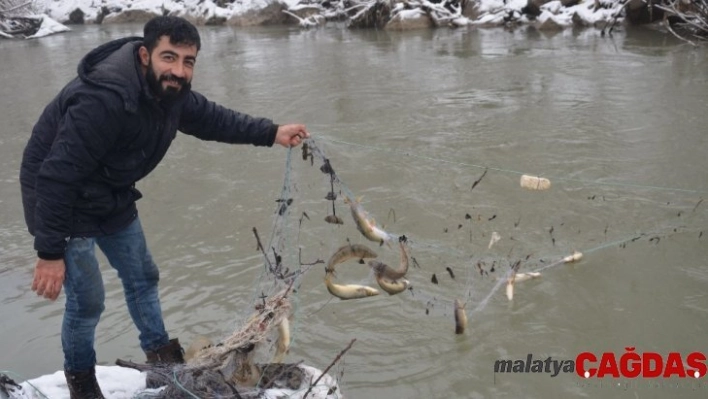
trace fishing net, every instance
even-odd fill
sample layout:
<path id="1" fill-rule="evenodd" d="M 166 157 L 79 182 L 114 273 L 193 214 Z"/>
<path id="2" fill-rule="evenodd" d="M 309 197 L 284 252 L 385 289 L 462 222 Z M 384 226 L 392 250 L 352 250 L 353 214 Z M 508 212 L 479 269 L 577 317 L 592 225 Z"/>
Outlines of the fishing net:
<path id="1" fill-rule="evenodd" d="M 668 236 L 694 234 L 701 240 L 705 216 L 701 191 L 671 191 L 671 200 L 632 194 L 632 190 L 651 190 L 651 187 L 627 187 L 603 193 L 584 181 L 535 175 L 431 157 L 415 157 L 416 169 L 406 169 L 412 154 L 394 151 L 386 158 L 389 163 L 400 157 L 397 171 L 410 174 L 409 180 L 441 173 L 429 164 L 441 164 L 447 168 L 445 179 L 428 178 L 427 185 L 433 195 L 446 195 L 445 190 L 464 193 L 440 201 L 449 203 L 449 213 L 410 211 L 412 202 L 423 201 L 412 194 L 404 198 L 381 187 L 365 187 L 365 179 L 350 170 L 340 173 L 337 158 L 347 165 L 361 161 L 359 157 L 340 151 L 331 159 L 320 141 L 311 138 L 299 149 L 288 149 L 281 191 L 275 201 L 272 225 L 267 237 L 254 227 L 254 240 L 263 257 L 263 267 L 253 286 L 250 308 L 240 314 L 233 333 L 216 343 L 197 349 L 185 366 L 167 368 L 140 366 L 168 386 L 157 395 L 164 398 L 250 398 L 265 397 L 278 388 L 284 397 L 342 397 L 339 386 L 345 365 L 342 357 L 353 341 L 322 372 L 299 363 L 283 364 L 284 355 L 295 341 L 299 327 L 302 293 L 312 287 L 302 285 L 323 280 L 333 297 L 356 300 L 380 294 L 379 289 L 418 303 L 426 314 L 450 316 L 450 332 L 464 333 L 468 317 L 481 313 L 506 286 L 506 300 L 514 301 L 514 287 L 562 265 L 581 262 L 591 253 L 612 247 L 619 248 L 640 241 L 654 245 Z M 638 214 L 664 212 L 662 222 L 649 222 L 644 230 L 623 231 L 608 224 L 612 210 L 583 223 L 587 231 L 580 231 L 567 216 L 549 213 L 556 204 L 551 202 L 545 210 L 535 199 L 518 198 L 519 208 L 529 210 L 515 215 L 502 215 L 503 206 L 457 206 L 485 186 L 485 204 L 504 203 L 502 196 L 513 190 L 527 190 L 529 194 L 550 192 L 565 183 L 566 202 L 585 200 L 577 215 L 597 210 L 599 204 L 635 200 L 641 205 Z M 335 265 L 354 259 L 362 266 L 350 266 L 345 273 L 335 272 Z M 380 149 L 332 141 L 333 146 L 352 145 L 369 155 Z M 407 273 L 431 284 L 411 285 L 405 278 Z M 345 183 L 343 173 L 357 180 L 357 191 Z M 433 220 L 447 223 L 441 231 L 432 232 Z M 440 285 L 455 280 L 459 289 L 442 289 Z M 386 215 L 381 223 L 376 221 L 371 207 Z M 406 219 L 406 223 L 397 224 L 396 211 Z M 302 162 L 296 162 L 300 149 Z M 359 269 L 358 277 L 349 271 Z M 452 182 L 453 188 L 440 186 Z M 369 200 L 360 199 L 362 191 Z M 404 186 L 396 192 L 407 192 Z"/>

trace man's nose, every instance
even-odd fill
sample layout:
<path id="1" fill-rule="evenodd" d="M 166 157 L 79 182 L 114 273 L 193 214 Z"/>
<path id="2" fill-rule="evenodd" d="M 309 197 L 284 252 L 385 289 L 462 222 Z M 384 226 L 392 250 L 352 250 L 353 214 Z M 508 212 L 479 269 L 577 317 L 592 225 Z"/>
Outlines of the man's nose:
<path id="1" fill-rule="evenodd" d="M 171 74 L 176 77 L 183 78 L 185 77 L 185 69 L 186 69 L 181 63 L 177 63 L 171 67 Z"/>

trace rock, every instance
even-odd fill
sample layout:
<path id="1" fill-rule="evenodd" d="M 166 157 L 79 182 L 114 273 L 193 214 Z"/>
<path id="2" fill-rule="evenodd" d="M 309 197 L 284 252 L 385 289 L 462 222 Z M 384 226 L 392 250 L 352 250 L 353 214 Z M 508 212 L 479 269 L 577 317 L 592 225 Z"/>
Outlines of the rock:
<path id="1" fill-rule="evenodd" d="M 104 24 L 134 23 L 144 23 L 155 17 L 160 15 L 153 12 L 145 10 L 124 10 L 117 13 L 111 13 L 103 17 L 102 22 Z"/>
<path id="2" fill-rule="evenodd" d="M 521 13 L 528 14 L 534 16 L 539 16 L 541 13 L 541 6 L 547 3 L 552 0 L 528 0 L 527 5 L 521 9 Z"/>
<path id="3" fill-rule="evenodd" d="M 274 2 L 262 9 L 256 10 L 252 10 L 240 15 L 235 15 L 226 21 L 227 25 L 239 26 L 243 27 L 247 26 L 268 25 L 279 24 L 288 22 L 291 17 L 287 16 L 282 10 L 288 9 L 286 5 L 280 2 Z"/>
<path id="4" fill-rule="evenodd" d="M 219 26 L 224 25 L 227 20 L 225 17 L 221 17 L 213 16 L 211 18 L 207 19 L 204 23 L 204 25 L 211 26 Z"/>
<path id="5" fill-rule="evenodd" d="M 643 0 L 630 0 L 625 8 L 626 18 L 630 23 L 635 25 L 651 23 L 663 19 L 664 15 L 664 11 L 658 8 L 652 6 L 651 9 Z"/>
<path id="6" fill-rule="evenodd" d="M 68 24 L 84 24 L 84 19 L 85 13 L 79 8 L 77 8 L 69 14 L 69 20 L 65 22 Z"/>

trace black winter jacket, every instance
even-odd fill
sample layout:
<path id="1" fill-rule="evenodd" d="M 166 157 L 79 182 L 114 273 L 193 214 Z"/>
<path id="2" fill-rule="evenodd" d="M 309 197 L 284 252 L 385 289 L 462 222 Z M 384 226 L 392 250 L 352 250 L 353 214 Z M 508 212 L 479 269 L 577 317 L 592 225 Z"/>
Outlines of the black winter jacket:
<path id="1" fill-rule="evenodd" d="M 48 104 L 34 128 L 23 155 L 20 177 L 25 218 L 29 232 L 35 236 L 35 248 L 42 259 L 61 259 L 69 237 L 92 237 L 115 233 L 128 225 L 138 215 L 135 203 L 142 195 L 135 187 L 135 183 L 152 171 L 164 156 L 178 130 L 204 140 L 269 146 L 273 145 L 278 126 L 268 119 L 256 118 L 230 110 L 209 101 L 199 93 L 188 90 L 170 103 L 156 101 L 149 89 L 140 67 L 137 52 L 142 43 L 138 36 L 106 43 L 87 54 L 79 64 L 78 75 Z"/>

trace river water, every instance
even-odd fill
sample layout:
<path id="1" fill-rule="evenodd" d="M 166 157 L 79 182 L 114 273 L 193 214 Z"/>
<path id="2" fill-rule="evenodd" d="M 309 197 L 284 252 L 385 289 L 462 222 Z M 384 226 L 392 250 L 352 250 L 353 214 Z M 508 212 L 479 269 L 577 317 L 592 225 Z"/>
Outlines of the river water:
<path id="1" fill-rule="evenodd" d="M 604 39 L 595 29 L 547 34 L 524 28 L 517 30 L 442 29 L 400 33 L 369 30 L 202 27 L 203 44 L 192 86 L 213 100 L 240 111 L 273 118 L 277 122 L 304 122 L 344 183 L 339 189 L 361 197 L 364 208 L 388 231 L 408 236 L 417 265 L 408 272 L 413 291 L 352 301 L 330 300 L 319 264 L 305 274 L 297 293 L 290 361 L 301 361 L 324 370 L 353 338 L 358 340 L 331 372 L 342 377 L 342 392 L 349 398 L 540 398 L 573 396 L 615 398 L 706 397 L 706 379 L 582 379 L 573 373 L 494 373 L 495 360 L 574 359 L 580 352 L 614 352 L 618 358 L 631 346 L 638 352 L 703 352 L 708 322 L 708 203 L 702 201 L 708 194 L 708 112 L 708 53 L 653 30 L 623 29 Z M 137 187 L 145 194 L 138 207 L 152 253 L 161 270 L 161 296 L 168 330 L 186 344 L 199 333 L 222 339 L 242 323 L 268 286 L 252 229 L 256 227 L 263 242 L 269 241 L 286 170 L 294 186 L 288 222 L 279 232 L 285 240 L 283 263 L 296 270 L 300 249 L 303 264 L 326 258 L 347 240 L 372 246 L 386 263 L 397 264 L 397 250 L 367 242 L 355 228 L 344 203 L 335 204 L 344 226 L 327 225 L 322 219 L 331 211 L 329 178 L 294 151 L 286 169 L 287 149 L 221 145 L 179 135 L 162 164 Z M 140 25 L 74 27 L 72 32 L 30 41 L 0 41 L 0 121 L 0 367 L 30 378 L 61 369 L 60 329 L 64 297 L 53 303 L 37 298 L 30 289 L 34 254 L 22 217 L 18 173 L 23 147 L 42 108 L 75 73 L 77 62 L 87 51 L 110 39 L 141 33 Z M 111 366 L 116 358 L 143 360 L 115 272 L 103 261 L 107 306 L 97 333 L 98 363 Z M 545 267 L 576 250 L 585 253 L 581 262 L 546 268 L 541 279 L 517 284 L 512 303 L 498 282 L 517 259 L 523 272 Z M 338 267 L 337 282 L 376 285 L 366 268 L 353 263 Z M 455 335 L 451 303 L 456 297 L 466 302 L 469 324 L 465 335 Z M 551 190 L 529 192 L 518 185 L 521 173 L 549 177 Z M 491 232 L 498 232 L 503 239 L 489 249 Z"/>

